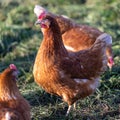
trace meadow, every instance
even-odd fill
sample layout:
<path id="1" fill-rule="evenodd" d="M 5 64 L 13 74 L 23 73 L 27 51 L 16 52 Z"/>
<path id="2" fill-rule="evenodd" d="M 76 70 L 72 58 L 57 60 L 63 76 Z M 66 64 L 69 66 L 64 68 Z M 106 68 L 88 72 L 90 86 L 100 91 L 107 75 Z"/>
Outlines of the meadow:
<path id="1" fill-rule="evenodd" d="M 120 120 L 120 8 L 120 0 L 105 0 L 101 2 L 101 0 L 92 1 L 90 0 L 65 0 L 67 1 L 61 0 L 34 0 L 36 1 L 28 0 L 5 0 L 0 2 L 0 72 L 2 72 L 10 63 L 14 63 L 18 68 L 20 72 L 17 84 L 21 93 L 29 102 L 31 106 L 31 114 L 32 120 Z M 40 27 L 34 25 L 35 21 L 37 20 L 35 15 L 33 11 L 34 7 L 37 4 L 41 5 L 50 11 L 56 14 L 60 14 L 65 15 L 71 18 L 77 22 L 77 23 L 90 25 L 108 33 L 113 37 L 113 47 L 112 45 L 114 56 L 115 64 L 111 70 L 107 69 L 107 70 L 101 77 L 101 85 L 94 94 L 82 100 L 78 101 L 76 110 L 73 110 L 67 118 L 64 116 L 66 112 L 67 108 L 67 104 L 62 101 L 59 97 L 51 95 L 47 93 L 40 87 L 34 82 L 33 73 L 32 75 L 33 66 L 36 54 L 41 42 L 43 37 L 41 32 Z"/>

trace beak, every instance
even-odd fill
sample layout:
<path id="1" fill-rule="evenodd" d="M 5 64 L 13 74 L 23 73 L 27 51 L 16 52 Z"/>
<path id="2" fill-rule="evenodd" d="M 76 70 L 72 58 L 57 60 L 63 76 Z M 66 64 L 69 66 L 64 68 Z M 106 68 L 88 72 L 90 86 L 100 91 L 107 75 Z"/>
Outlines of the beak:
<path id="1" fill-rule="evenodd" d="M 38 19 L 35 23 L 35 25 L 41 24 L 41 20 Z"/>
<path id="2" fill-rule="evenodd" d="M 18 79 L 18 74 L 21 73 L 17 70 L 13 71 L 12 75 L 13 75 L 15 80 L 17 81 Z"/>

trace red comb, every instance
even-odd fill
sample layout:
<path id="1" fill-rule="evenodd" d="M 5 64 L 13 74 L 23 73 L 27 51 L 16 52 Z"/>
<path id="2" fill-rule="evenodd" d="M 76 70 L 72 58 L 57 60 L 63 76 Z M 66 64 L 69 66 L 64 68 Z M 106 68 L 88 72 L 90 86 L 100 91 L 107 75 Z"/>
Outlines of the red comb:
<path id="1" fill-rule="evenodd" d="M 39 17 L 38 18 L 38 19 L 42 19 L 45 15 L 45 11 L 42 13 L 41 13 Z"/>
<path id="2" fill-rule="evenodd" d="M 13 64 L 11 64 L 9 65 L 10 69 L 15 70 L 17 70 L 17 67 Z"/>

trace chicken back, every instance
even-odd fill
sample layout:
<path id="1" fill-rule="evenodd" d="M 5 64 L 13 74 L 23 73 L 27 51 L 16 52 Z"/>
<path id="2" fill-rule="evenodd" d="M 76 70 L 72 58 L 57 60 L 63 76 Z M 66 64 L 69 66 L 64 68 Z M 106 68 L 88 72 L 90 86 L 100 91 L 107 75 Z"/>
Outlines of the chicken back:
<path id="1" fill-rule="evenodd" d="M 99 35 L 101 35 L 103 32 L 97 29 L 87 25 L 81 25 L 76 23 L 67 17 L 61 16 L 62 15 L 57 15 L 47 11 L 46 9 L 38 5 L 36 5 L 34 9 L 34 13 L 37 15 L 38 19 L 38 21 L 40 21 L 47 16 L 50 16 L 54 18 L 57 22 L 60 28 L 61 33 L 62 35 L 62 39 L 66 49 L 68 49 L 70 51 L 77 51 L 89 48 L 93 45 Z M 107 47 L 106 52 L 108 60 L 107 66 L 111 69 L 114 64 L 112 48 L 112 44 L 109 44 Z"/>

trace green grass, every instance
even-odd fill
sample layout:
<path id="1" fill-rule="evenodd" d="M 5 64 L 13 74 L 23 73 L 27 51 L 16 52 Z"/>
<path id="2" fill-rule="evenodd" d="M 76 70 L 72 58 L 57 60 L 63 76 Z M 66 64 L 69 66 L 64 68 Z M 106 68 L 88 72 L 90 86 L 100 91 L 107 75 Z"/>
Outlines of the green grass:
<path id="1" fill-rule="evenodd" d="M 120 31 L 119 27 L 120 19 L 120 14 L 118 14 L 120 11 L 120 4 L 119 0 L 104 0 L 104 2 L 100 2 L 100 0 L 97 2 L 88 0 L 84 5 L 84 0 L 79 1 L 79 0 L 72 1 L 72 0 L 68 1 L 58 0 L 56 3 L 55 0 L 48 1 L 44 0 L 32 1 L 26 0 L 24 1 L 20 0 L 5 0 L 0 3 L 0 71 L 6 68 L 10 63 L 14 63 L 18 68 L 20 72 L 19 76 L 18 85 L 19 89 L 22 94 L 29 102 L 31 106 L 31 114 L 32 120 L 120 120 L 120 40 L 119 42 L 120 36 Z M 35 57 L 41 41 L 42 39 L 42 34 L 39 27 L 34 26 L 34 24 L 36 17 L 33 12 L 34 5 L 38 3 L 42 5 L 52 12 L 54 13 L 67 15 L 77 22 L 77 23 L 86 24 L 93 26 L 112 35 L 113 39 L 113 49 L 115 64 L 112 71 L 107 70 L 101 77 L 101 85 L 94 94 L 82 100 L 78 101 L 76 110 L 72 110 L 69 117 L 65 118 L 65 114 L 68 106 L 59 97 L 51 95 L 47 93 L 40 87 L 35 83 L 32 73 L 33 66 Z"/>

